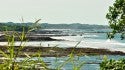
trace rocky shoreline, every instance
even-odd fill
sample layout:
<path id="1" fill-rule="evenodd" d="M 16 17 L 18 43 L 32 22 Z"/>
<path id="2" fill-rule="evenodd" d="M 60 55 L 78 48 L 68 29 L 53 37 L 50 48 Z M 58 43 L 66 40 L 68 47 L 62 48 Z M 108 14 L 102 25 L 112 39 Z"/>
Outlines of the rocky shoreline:
<path id="1" fill-rule="evenodd" d="M 50 37 L 38 36 L 29 36 L 25 38 L 25 40 L 32 41 L 59 41 L 61 40 L 54 39 Z M 0 42 L 5 42 L 9 39 L 5 39 L 7 38 L 3 35 L 4 36 L 0 36 Z M 15 37 L 15 41 L 20 41 L 19 37 Z"/>
<path id="2" fill-rule="evenodd" d="M 29 46 L 25 47 L 21 50 L 19 55 L 17 56 L 20 57 L 26 57 L 25 53 L 26 54 L 30 56 L 36 57 L 37 55 L 33 55 L 36 53 L 37 54 L 37 52 L 40 52 L 40 56 L 43 57 L 54 57 L 67 56 L 71 54 L 72 53 L 75 55 L 79 56 L 88 55 L 125 55 L 125 53 L 120 51 L 111 51 L 107 49 L 103 49 L 89 48 L 65 48 L 51 47 L 36 47 Z M 6 53 L 9 54 L 8 49 L 7 51 L 7 47 L 3 46 L 0 46 L 0 49 Z M 19 46 L 15 46 L 15 52 L 16 52 Z M 0 54 L 1 58 L 2 56 L 2 54 Z"/>
<path id="3" fill-rule="evenodd" d="M 40 56 L 47 57 L 52 57 L 63 56 L 67 56 L 72 53 L 75 55 L 80 55 L 78 56 L 87 55 L 125 55 L 125 52 L 117 51 L 111 51 L 107 49 L 103 49 L 102 47 L 102 49 L 96 48 L 65 48 L 53 47 L 49 47 L 35 46 L 27 46 L 25 47 L 21 50 L 20 51 L 19 57 L 25 57 L 27 56 L 23 53 L 25 53 L 32 56 L 32 54 L 37 53 L 38 51 L 40 52 Z M 54 39 L 48 36 L 34 35 L 33 34 L 31 35 L 26 37 L 25 39 L 29 41 L 61 41 L 61 39 Z M 4 51 L 5 53 L 9 54 L 8 50 L 6 49 L 9 47 L 4 46 L 0 46 L 0 50 Z M 5 36 L 6 35 L 2 35 L 1 37 L 0 35 L 0 42 L 7 42 L 7 40 Z M 13 51 L 17 52 L 17 49 L 20 47 L 18 46 L 14 46 L 15 50 Z M 18 39 L 20 38 L 16 36 L 15 39 L 15 41 L 21 41 Z M 1 53 L 0 56 L 2 56 Z"/>

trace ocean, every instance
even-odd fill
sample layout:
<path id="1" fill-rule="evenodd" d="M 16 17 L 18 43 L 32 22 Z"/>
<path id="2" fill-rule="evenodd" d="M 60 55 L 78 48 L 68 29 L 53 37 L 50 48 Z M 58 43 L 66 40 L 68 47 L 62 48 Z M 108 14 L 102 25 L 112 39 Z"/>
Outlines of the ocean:
<path id="1" fill-rule="evenodd" d="M 63 39 L 60 41 L 31 41 L 26 43 L 26 46 L 36 46 L 51 47 L 56 47 L 54 46 L 64 48 L 72 47 L 76 47 L 74 46 L 79 42 L 80 42 L 77 47 L 84 48 L 99 48 L 108 49 L 112 51 L 120 51 L 125 52 L 125 40 L 121 40 L 119 34 L 116 35 L 114 39 L 111 39 L 111 40 L 107 38 L 107 34 L 105 33 L 84 33 L 83 35 L 69 36 L 52 37 L 50 38 L 57 39 Z M 103 58 L 103 55 L 93 55 L 89 56 L 85 55 L 86 56 L 79 56 L 81 57 L 75 56 L 75 60 L 76 66 L 80 63 L 78 62 L 85 62 L 82 68 L 80 69 L 83 70 L 99 70 L 100 66 L 99 68 L 99 63 L 101 63 Z M 43 57 L 42 59 L 46 62 L 50 62 L 50 63 L 49 67 L 52 68 L 57 68 L 57 66 L 65 62 L 68 58 L 69 57 Z M 113 59 L 117 60 L 123 58 L 125 58 L 125 56 L 117 55 L 107 55 L 108 59 Z M 72 70 L 73 68 L 73 64 L 70 62 L 66 64 L 62 69 L 63 70 Z M 0 45 L 7 45 L 7 42 L 0 42 Z M 19 45 L 20 42 L 16 42 L 15 45 Z M 23 58 L 18 58 L 18 60 L 20 60 Z M 34 57 L 33 59 L 35 59 Z"/>
<path id="2" fill-rule="evenodd" d="M 26 44 L 24 45 L 29 46 L 35 46 L 50 47 L 56 47 L 54 46 L 64 48 L 71 47 L 75 47 L 76 44 L 79 43 L 77 47 L 84 48 L 99 48 L 108 49 L 112 51 L 120 51 L 125 52 L 125 40 L 121 40 L 119 34 L 117 34 L 115 38 L 110 40 L 110 39 L 107 38 L 107 34 L 105 33 L 87 33 L 83 34 L 81 37 L 81 35 L 73 36 L 62 36 L 56 37 L 58 36 L 54 37 L 52 37 L 50 38 L 57 39 L 61 39 L 61 41 L 32 41 L 26 42 Z M 0 45 L 7 45 L 7 42 L 0 42 Z M 18 46 L 20 42 L 17 41 L 16 43 L 15 41 L 15 45 Z"/>

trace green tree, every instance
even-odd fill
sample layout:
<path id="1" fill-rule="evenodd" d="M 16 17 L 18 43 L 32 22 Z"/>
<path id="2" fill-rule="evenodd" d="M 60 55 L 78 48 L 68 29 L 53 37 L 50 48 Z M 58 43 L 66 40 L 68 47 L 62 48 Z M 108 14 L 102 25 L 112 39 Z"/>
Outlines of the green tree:
<path id="1" fill-rule="evenodd" d="M 110 33 L 108 33 L 108 37 L 111 39 L 112 38 L 114 38 L 114 36 L 116 33 L 120 33 L 121 35 L 121 39 L 124 39 L 125 38 L 124 34 L 125 36 L 125 0 L 116 0 L 113 5 L 114 6 L 110 6 L 109 9 L 109 11 L 106 16 L 107 20 L 108 19 L 111 29 L 112 29 L 114 30 Z"/>
<path id="2" fill-rule="evenodd" d="M 110 38 L 114 38 L 114 36 L 116 33 L 120 33 L 121 35 L 121 39 L 124 39 L 125 37 L 125 0 L 116 0 L 114 4 L 112 4 L 114 5 L 109 7 L 109 11 L 106 16 L 106 17 L 109 21 L 109 22 L 111 29 L 112 29 L 114 30 L 110 33 L 108 33 L 108 37 Z M 110 59 L 112 60 L 104 59 L 102 63 L 100 65 L 100 70 L 125 70 L 125 59 L 115 60 L 114 60 Z"/>

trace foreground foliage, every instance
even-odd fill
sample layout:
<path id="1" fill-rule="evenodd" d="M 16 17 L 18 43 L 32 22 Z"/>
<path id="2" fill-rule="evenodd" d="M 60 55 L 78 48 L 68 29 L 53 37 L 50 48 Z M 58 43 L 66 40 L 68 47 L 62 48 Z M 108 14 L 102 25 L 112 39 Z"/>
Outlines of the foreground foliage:
<path id="1" fill-rule="evenodd" d="M 104 60 L 100 65 L 100 70 L 125 70 L 125 59 L 116 60 L 110 59 L 112 60 Z"/>
<path id="2" fill-rule="evenodd" d="M 8 42 L 8 45 L 4 47 L 7 48 L 7 51 L 1 49 L 0 52 L 1 56 L 2 56 L 0 60 L 1 64 L 0 62 L 0 70 L 37 70 L 41 69 L 44 70 L 48 70 L 48 67 L 47 69 L 46 65 L 42 59 L 41 59 L 39 51 L 38 53 L 36 52 L 38 54 L 34 55 L 37 56 L 37 60 L 32 60 L 33 57 L 28 55 L 27 53 L 23 53 L 25 56 L 26 54 L 26 58 L 24 60 L 20 61 L 18 61 L 18 57 L 19 59 L 18 55 L 22 53 L 20 52 L 23 48 L 24 48 L 26 43 L 28 40 L 26 38 L 28 34 L 29 36 L 29 32 L 30 32 L 37 29 L 38 23 L 40 20 L 40 19 L 36 21 L 33 26 L 29 27 L 28 28 L 28 29 L 22 26 L 22 31 L 23 32 L 19 33 L 15 31 L 9 32 L 8 31 L 6 28 L 5 35 Z M 17 36 L 19 38 L 20 44 L 18 48 L 16 47 L 15 46 L 15 41 L 16 43 L 15 38 Z"/>

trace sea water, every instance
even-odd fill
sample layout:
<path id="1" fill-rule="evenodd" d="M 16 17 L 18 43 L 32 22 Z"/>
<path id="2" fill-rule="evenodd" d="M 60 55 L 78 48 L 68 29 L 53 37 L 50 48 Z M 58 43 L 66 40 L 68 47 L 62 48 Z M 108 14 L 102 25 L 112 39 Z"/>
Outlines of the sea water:
<path id="1" fill-rule="evenodd" d="M 80 35 L 76 36 L 66 36 L 52 37 L 50 38 L 56 39 L 60 39 L 63 41 L 34 41 L 26 42 L 25 45 L 28 46 L 35 46 L 50 47 L 55 47 L 55 46 L 63 48 L 72 47 L 73 47 L 77 44 L 79 45 L 76 47 L 85 48 L 101 48 L 108 49 L 114 51 L 120 51 L 125 52 L 125 40 L 121 40 L 119 37 L 121 36 L 118 35 L 117 34 L 115 38 L 111 40 L 107 38 L 106 37 L 106 33 L 85 33 L 87 34 L 83 34 L 81 37 Z M 7 45 L 7 42 L 0 42 L 0 45 Z M 15 42 L 15 45 L 20 45 L 20 42 Z"/>
<path id="2" fill-rule="evenodd" d="M 81 37 L 81 35 L 73 36 L 66 36 L 56 37 L 52 37 L 50 38 L 59 39 L 63 39 L 60 41 L 31 41 L 26 43 L 25 45 L 28 46 L 32 46 L 36 47 L 34 46 L 50 47 L 56 47 L 54 46 L 64 48 L 71 47 L 75 47 L 75 45 L 79 42 L 80 42 L 77 47 L 84 48 L 101 48 L 108 49 L 112 51 L 120 51 L 125 52 L 125 40 L 120 40 L 120 36 L 121 35 L 117 34 L 114 39 L 110 40 L 111 39 L 106 38 L 106 33 L 87 33 L 83 34 Z M 86 62 L 85 63 L 82 68 L 81 70 L 99 70 L 99 68 L 100 68 L 98 63 L 101 63 L 102 61 L 103 55 L 93 56 L 89 56 L 85 55 L 87 56 L 80 56 L 78 61 L 77 56 L 75 57 L 76 61 L 76 63 L 82 62 Z M 43 60 L 47 62 L 51 62 L 50 63 L 49 67 L 52 68 L 56 68 L 58 65 L 63 63 L 63 61 L 64 63 L 67 58 L 68 60 L 68 57 L 58 57 L 60 58 L 52 57 L 44 57 Z M 121 58 L 125 58 L 125 56 L 115 55 L 116 56 L 112 55 L 107 55 L 108 57 L 108 59 L 115 59 L 117 60 Z M 73 66 L 72 63 L 68 63 L 61 69 L 66 70 L 72 70 Z M 0 42 L 0 45 L 7 45 L 7 42 Z M 20 42 L 16 42 L 15 45 L 19 45 Z M 19 59 L 21 59 L 20 57 Z"/>
<path id="3" fill-rule="evenodd" d="M 56 69 L 61 65 L 65 63 L 66 63 L 63 67 L 60 68 L 63 70 L 73 70 L 74 65 L 72 64 L 75 64 L 75 66 L 79 66 L 81 64 L 79 63 L 84 63 L 82 67 L 81 66 L 80 70 L 100 70 L 100 65 L 99 65 L 103 60 L 103 56 L 105 55 L 97 55 L 91 56 L 93 55 L 89 56 L 86 55 L 82 56 L 78 56 L 80 57 L 76 56 L 74 58 L 74 63 L 70 62 L 67 63 L 65 61 L 69 59 L 69 57 L 63 57 L 65 56 L 59 57 L 44 57 L 40 58 L 45 62 L 48 62 L 46 63 L 50 65 L 48 67 L 51 69 Z M 107 58 L 110 59 L 118 60 L 124 58 L 125 58 L 125 56 L 117 55 L 107 55 Z M 17 57 L 18 61 L 21 61 L 25 59 L 23 58 L 18 58 Z M 36 60 L 38 59 L 34 57 L 33 59 L 32 57 L 32 60 Z"/>

